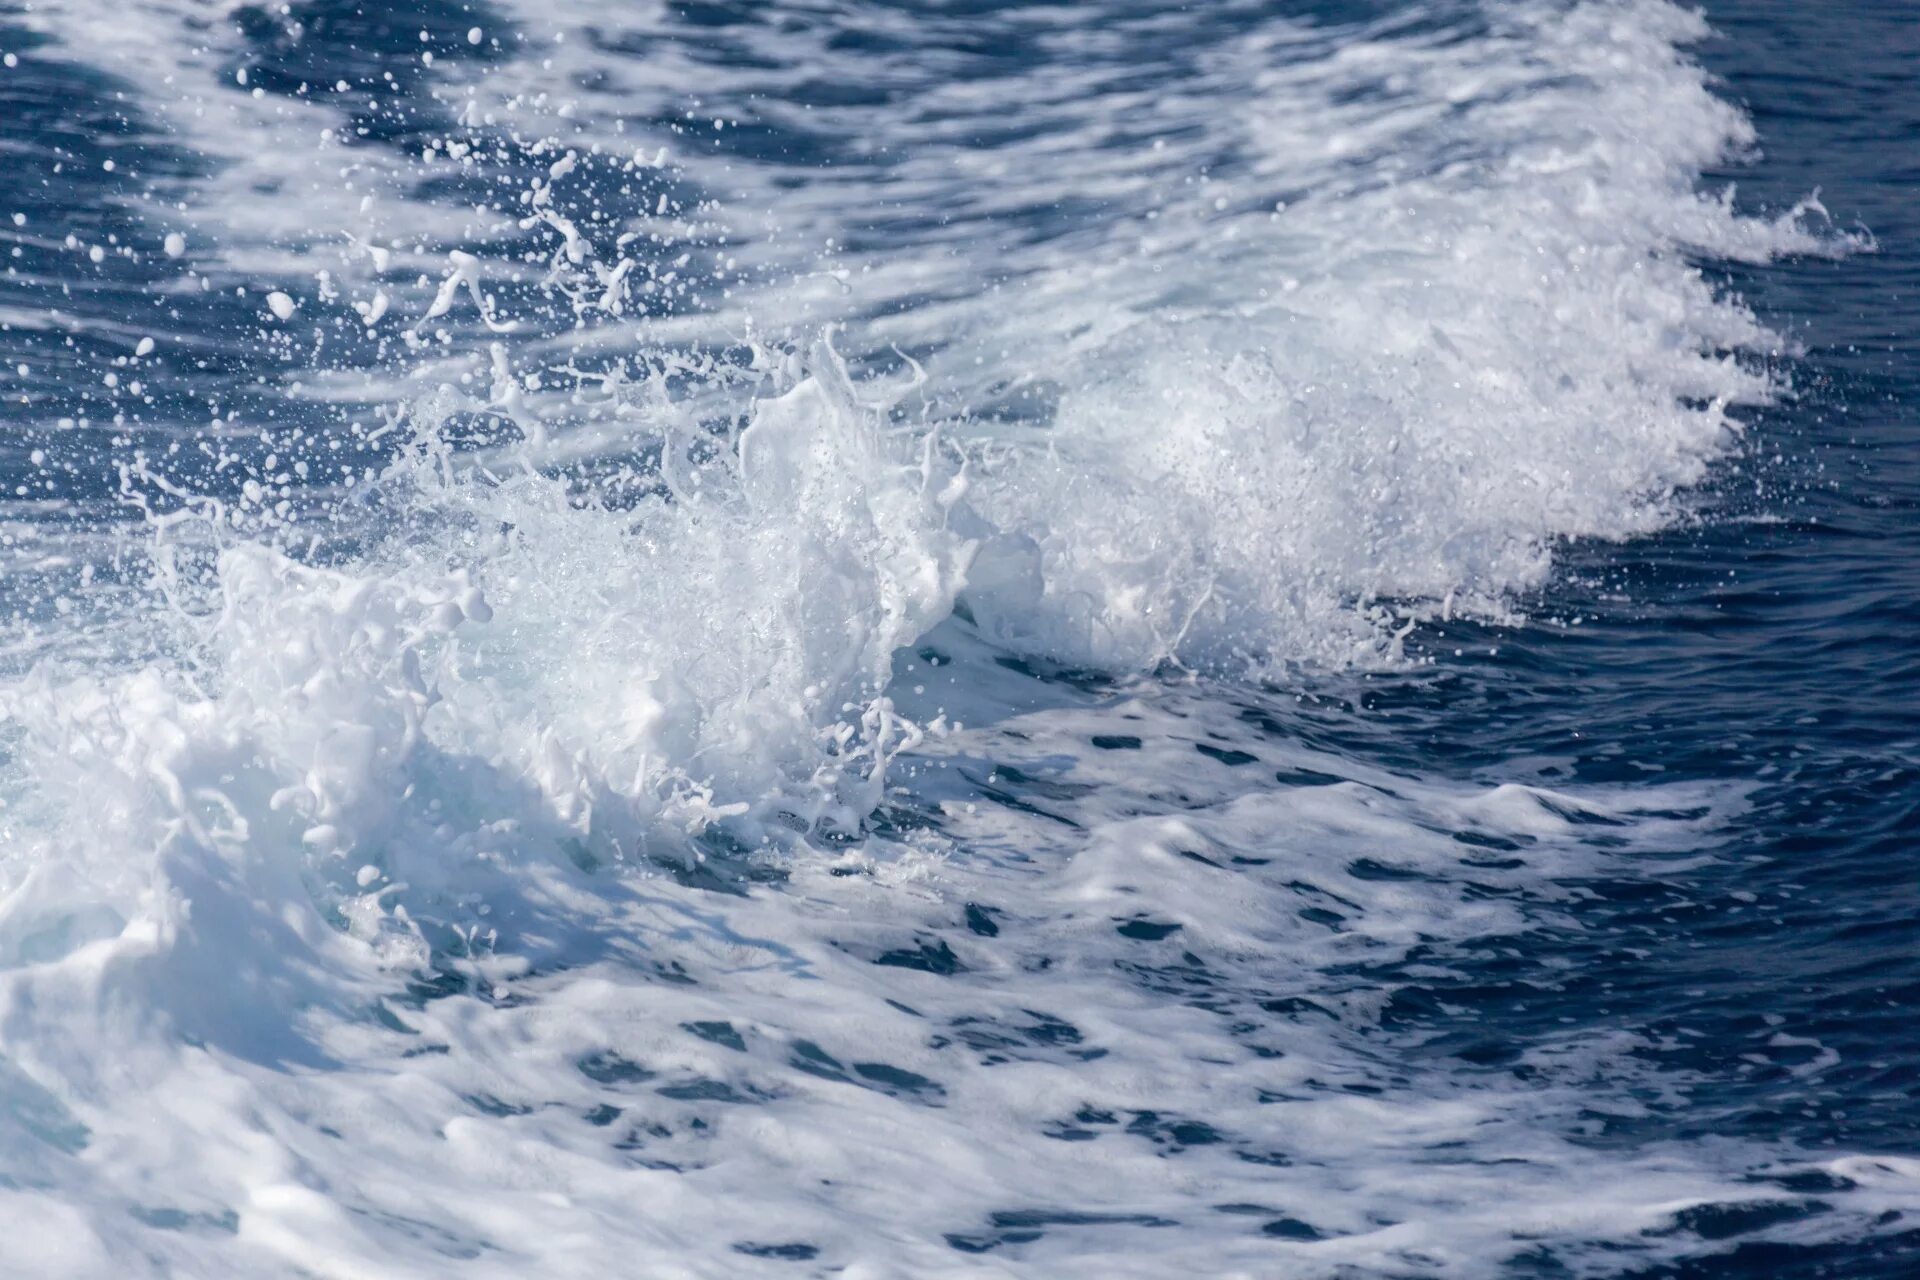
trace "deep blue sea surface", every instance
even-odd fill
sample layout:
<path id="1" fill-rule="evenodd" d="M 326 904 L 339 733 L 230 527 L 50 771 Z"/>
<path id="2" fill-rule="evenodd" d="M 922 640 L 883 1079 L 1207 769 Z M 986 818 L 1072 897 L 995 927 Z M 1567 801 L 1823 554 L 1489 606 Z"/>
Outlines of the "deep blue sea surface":
<path id="1" fill-rule="evenodd" d="M 1920 24 L 1899 4 L 1630 0 L 1083 0 L 631 0 L 0 3 L 0 1273 L 41 1277 L 719 1276 L 1902 1277 L 1920 1273 L 1920 240 Z"/>

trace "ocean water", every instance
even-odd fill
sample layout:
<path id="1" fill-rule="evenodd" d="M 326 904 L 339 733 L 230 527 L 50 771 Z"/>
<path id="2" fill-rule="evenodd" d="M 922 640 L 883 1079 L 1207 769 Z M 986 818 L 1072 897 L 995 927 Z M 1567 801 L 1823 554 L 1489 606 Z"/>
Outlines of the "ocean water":
<path id="1" fill-rule="evenodd" d="M 1915 445 L 1920 31 L 1896 4 L 1770 0 L 1317 0 L 1020 4 L 981 0 L 424 0 L 420 4 L 6 0 L 0 26 L 0 1273 L 36 1277 L 1902 1277 L 1920 1272 L 1920 445 Z"/>

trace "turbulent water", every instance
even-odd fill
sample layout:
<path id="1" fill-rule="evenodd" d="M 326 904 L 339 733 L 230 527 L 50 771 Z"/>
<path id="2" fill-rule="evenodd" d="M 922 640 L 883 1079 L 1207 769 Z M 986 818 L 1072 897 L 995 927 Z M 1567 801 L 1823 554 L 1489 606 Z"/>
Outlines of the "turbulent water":
<path id="1" fill-rule="evenodd" d="M 0 1263 L 16 1276 L 1903 1276 L 1920 1263 L 1920 664 L 1920 468 L 1909 420 L 1920 224 L 1898 191 L 1920 171 L 1911 24 L 1864 2 L 1815 19 L 1778 0 L 1726 0 L 1703 15 L 1656 0 L 1237 0 L 1026 5 L 985 0 L 423 0 L 419 3 L 38 0 L 0 4 L 0 604 Z"/>

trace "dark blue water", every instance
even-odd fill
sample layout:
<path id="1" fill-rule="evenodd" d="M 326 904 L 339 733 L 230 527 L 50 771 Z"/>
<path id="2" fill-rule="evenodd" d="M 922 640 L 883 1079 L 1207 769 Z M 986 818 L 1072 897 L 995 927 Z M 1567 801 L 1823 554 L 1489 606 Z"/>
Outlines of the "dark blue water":
<path id="1" fill-rule="evenodd" d="M 1383 997 L 1356 1037 L 1409 1077 L 1534 1086 L 1570 1043 L 1628 1045 L 1593 1068 L 1598 1105 L 1566 1136 L 1600 1162 L 1744 1144 L 1773 1153 L 1750 1203 L 1730 1198 L 1674 1215 L 1688 1257 L 1652 1263 L 1621 1245 L 1617 1274 L 1649 1277 L 1902 1277 L 1920 1273 L 1920 1225 L 1891 1208 L 1869 1234 L 1794 1236 L 1857 1186 L 1811 1167 L 1835 1157 L 1920 1154 L 1920 306 L 1919 26 L 1899 4 L 1712 0 L 1713 38 L 1693 52 L 1758 128 L 1760 153 L 1701 179 L 1734 186 L 1739 210 L 1775 216 L 1816 188 L 1835 228 L 1870 233 L 1872 252 L 1697 267 L 1791 343 L 1742 356 L 1792 386 L 1777 404 L 1736 409 L 1744 433 L 1663 532 L 1560 543 L 1551 581 L 1514 598 L 1525 625 L 1428 619 L 1405 640 L 1414 666 L 1242 680 L 1158 666 L 1154 681 L 1215 705 L 1248 739 L 1436 784 L 1610 790 L 1653 784 L 1736 785 L 1734 815 L 1703 848 L 1636 852 L 1599 817 L 1582 839 L 1633 861 L 1632 873 L 1574 878 L 1539 926 L 1479 943 L 1448 938 L 1351 971 Z M 267 290 L 310 286 L 301 272 L 219 257 L 184 202 L 223 168 L 162 122 L 161 88 L 73 57 L 0 5 L 0 43 L 19 63 L 0 75 L 0 216 L 0 252 L 0 473 L 11 565 L 0 589 L 22 666 L 71 644 L 57 620 L 141 579 L 148 565 L 126 469 L 144 459 L 184 492 L 234 501 L 270 454 L 314 464 L 286 497 L 317 514 L 284 541 L 325 562 L 360 545 L 339 481 L 390 461 L 398 442 L 352 429 L 389 403 L 377 376 L 428 359 L 396 334 L 343 317 L 272 331 L 259 321 Z M 885 184 L 899 158 L 870 138 L 794 123 L 810 111 L 900 109 L 937 88 L 1089 71 L 1042 40 L 1020 44 L 1021 6 L 929 4 L 837 7 L 789 34 L 873 63 L 872 84 L 786 75 L 750 7 L 686 3 L 645 34 L 593 27 L 604 78 L 636 77 L 631 126 L 781 171 L 772 186 Z M 432 75 L 525 63 L 527 32 L 512 16 L 478 4 L 411 5 L 405 13 L 317 2 L 226 14 L 217 90 L 297 102 L 327 85 L 353 134 L 347 152 L 405 157 L 459 128 Z M 1223 5 L 1217 20 L 1156 37 L 1156 6 L 1119 6 L 1103 86 L 1167 96 L 1277 16 L 1318 23 L 1315 51 L 1364 34 L 1464 44 L 1494 27 L 1474 6 Z M 905 248 L 937 260 L 972 226 L 1010 263 L 986 292 L 1026 272 L 1022 247 L 1090 243 L 1121 197 L 970 208 L 911 189 L 867 216 L 845 254 Z M 973 678 L 992 718 L 1128 694 L 1126 678 L 1000 653 Z M 409 199 L 512 220 L 519 191 L 553 158 L 503 150 L 486 170 L 417 176 Z M 871 963 L 946 977 L 994 937 L 1014 902 L 968 903 Z M 593 155 L 566 211 L 581 219 L 614 197 L 643 206 L 727 198 L 667 169 L 637 179 Z M 697 69 L 779 81 L 778 110 L 709 137 L 686 121 L 770 96 L 732 80 L 658 96 L 637 83 L 668 47 Z M 994 1215 L 1001 1236 L 947 1233 L 955 1252 L 1012 1251 L 1057 1228 L 1155 1227 L 1152 1214 L 1033 1217 L 1029 1208 Z M 1516 1239 L 1489 1268 L 1516 1275 L 1603 1274 L 1609 1243 L 1570 1253 Z M 965 793 L 1029 815 L 1084 794 L 1013 772 Z M 859 1088 L 925 1103 L 942 1086 L 904 1068 L 863 1062 Z M 938 785 L 927 784 L 865 829 L 888 838 L 937 819 Z M 697 233 L 644 251 L 660 272 L 683 250 L 710 271 L 733 251 L 722 238 Z M 967 145 L 987 153 L 1067 126 L 1010 118 L 1001 137 L 966 115 Z M 990 386 L 980 416 L 1017 421 L 1058 389 Z M 529 301 L 518 341 L 572 341 L 566 309 Z M 940 307 L 944 281 L 872 304 L 854 323 Z M 469 308 L 448 317 L 447 351 L 478 353 L 492 339 Z M 598 467 L 659 464 L 659 452 L 611 450 L 565 475 L 589 492 Z M 1135 1126 L 1172 1153 L 1225 1140 L 1200 1116 L 1178 1138 Z M 157 242 L 178 227 L 205 281 L 187 284 Z M 488 242 L 501 260 L 544 251 L 524 226 Z M 1262 1026 L 1233 1031 L 1257 1039 L 1299 1015 L 1267 990 Z M 84 579 L 65 543 L 86 534 L 110 545 Z M 749 1245 L 741 1255 L 808 1263 L 815 1244 Z M 719 302 L 662 296 L 649 314 L 662 324 Z M 438 225 L 413 236 L 425 258 L 469 241 Z M 818 1049 L 790 1058 L 814 1077 L 852 1079 Z M 325 400 L 290 394 L 292 380 L 334 377 Z M 389 276 L 417 305 L 430 295 L 406 267 Z M 734 1048 L 732 1024 L 706 1019 L 698 1036 Z M 337 228 L 319 226 L 289 254 L 310 256 Z M 1225 175 L 1247 161 L 1225 150 L 1206 162 Z M 1126 938 L 1169 938 L 1142 915 Z M 950 622 L 934 641 L 985 642 Z M 723 869 L 697 888 L 740 894 Z M 1051 687 L 1006 692 L 1007 671 Z M 1443 154 L 1410 165 L 1408 182 L 1442 166 Z M 145 333 L 164 335 L 155 353 L 131 358 Z M 939 355 L 944 341 L 919 335 L 913 353 Z M 1124 751 L 1109 722 L 1093 746 Z M 1029 975 L 1065 955 L 1027 956 Z"/>
<path id="2" fill-rule="evenodd" d="M 1633 1032 L 1658 1044 L 1644 1052 L 1691 1079 L 1683 1100 L 1655 1103 L 1646 1118 L 1606 1124 L 1600 1144 L 1751 1134 L 1810 1150 L 1909 1151 L 1920 1141 L 1920 650 L 1920 442 L 1915 334 L 1920 331 L 1920 222 L 1909 194 L 1920 167 L 1920 104 L 1909 75 L 1920 31 L 1898 5 L 1711 4 L 1718 36 L 1700 55 L 1759 126 L 1763 158 L 1726 175 L 1748 206 L 1776 209 L 1815 187 L 1838 221 L 1872 229 L 1876 252 L 1838 262 L 1793 262 L 1757 271 L 1710 269 L 1803 346 L 1783 363 L 1797 390 L 1791 402 L 1751 416 L 1741 456 L 1708 486 L 1698 524 L 1631 544 L 1570 547 L 1563 576 L 1534 606 L 1541 623 L 1498 636 L 1457 627 L 1433 648 L 1501 646 L 1497 661 L 1452 660 L 1432 679 L 1378 679 L 1348 697 L 1380 739 L 1363 748 L 1408 767 L 1508 768 L 1517 757 L 1550 760 L 1542 778 L 1619 782 L 1647 776 L 1757 779 L 1729 855 L 1710 869 L 1597 885 L 1551 971 L 1534 955 L 1491 965 L 1470 984 L 1403 991 L 1401 1016 L 1431 1026 L 1430 998 L 1473 1007 L 1477 1025 L 1435 1043 L 1497 1070 L 1570 1022 Z M 1920 1263 L 1920 1229 L 1866 1245 L 1819 1248 L 1745 1247 L 1671 1273 L 1704 1276 L 1909 1276 Z"/>
<path id="3" fill-rule="evenodd" d="M 1740 460 L 1715 479 L 1698 525 L 1628 545 L 1579 546 L 1537 612 L 1581 621 L 1502 635 L 1500 659 L 1420 681 L 1383 681 L 1357 696 L 1381 732 L 1405 744 L 1404 763 L 1441 759 L 1465 770 L 1506 765 L 1519 755 L 1553 759 L 1544 776 L 1624 782 L 1644 774 L 1760 779 L 1729 856 L 1711 870 L 1596 887 L 1558 974 L 1517 962 L 1466 987 L 1426 992 L 1474 1007 L 1483 1026 L 1439 1043 L 1497 1067 L 1522 1055 L 1529 1037 L 1573 1021 L 1645 1034 L 1662 1064 L 1692 1076 L 1684 1101 L 1604 1133 L 1598 1142 L 1656 1142 L 1677 1136 L 1754 1133 L 1816 1150 L 1909 1151 L 1920 1134 L 1920 669 L 1911 636 L 1920 620 L 1920 446 L 1915 424 L 1920 230 L 1909 189 L 1920 168 L 1920 101 L 1908 78 L 1920 32 L 1898 6 L 1832 6 L 1815 15 L 1790 4 L 1714 4 L 1716 39 L 1700 54 L 1760 126 L 1764 159 L 1728 177 L 1754 207 L 1776 207 L 1815 187 L 1840 221 L 1869 227 L 1879 249 L 1851 260 L 1716 273 L 1804 346 L 1785 363 L 1798 393 L 1789 404 L 1752 416 Z M 1869 1244 L 1817 1249 L 1746 1247 L 1675 1273 L 1705 1276 L 1904 1276 L 1920 1263 L 1920 1231 Z M 1408 990 L 1404 1017 L 1425 1022 L 1420 991 Z"/>

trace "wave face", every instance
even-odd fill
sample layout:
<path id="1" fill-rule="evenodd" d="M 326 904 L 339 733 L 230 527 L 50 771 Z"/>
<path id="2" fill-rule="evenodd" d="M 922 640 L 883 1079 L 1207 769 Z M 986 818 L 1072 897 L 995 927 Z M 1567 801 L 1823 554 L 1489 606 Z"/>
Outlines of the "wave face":
<path id="1" fill-rule="evenodd" d="M 0 937 L 0 1252 L 34 1275 L 982 1274 L 1597 1275 L 1711 1254 L 1733 1238 L 1812 1244 L 1863 1236 L 1915 1203 L 1920 1164 L 1755 1139 L 1610 1141 L 1686 1084 L 1631 1034 L 1581 1027 L 1516 1050 L 1458 1044 L 1443 989 L 1584 928 L 1592 887 L 1706 864 L 1753 801 L 1747 778 L 1558 785 L 1531 764 L 1468 770 L 1385 751 L 1357 689 L 1446 663 L 1449 627 L 1494 640 L 1518 630 L 1570 539 L 1626 540 L 1673 527 L 1755 409 L 1786 392 L 1785 343 L 1703 267 L 1863 249 L 1811 200 L 1761 217 L 1701 181 L 1752 151 L 1754 130 L 1687 55 L 1704 22 L 1664 3 L 1078 5 L 430 3 L 401 14 L 316 0 L 280 7 L 72 2 L 0 14 L 26 166 L 0 334 L 19 380 L 8 480 Z"/>

